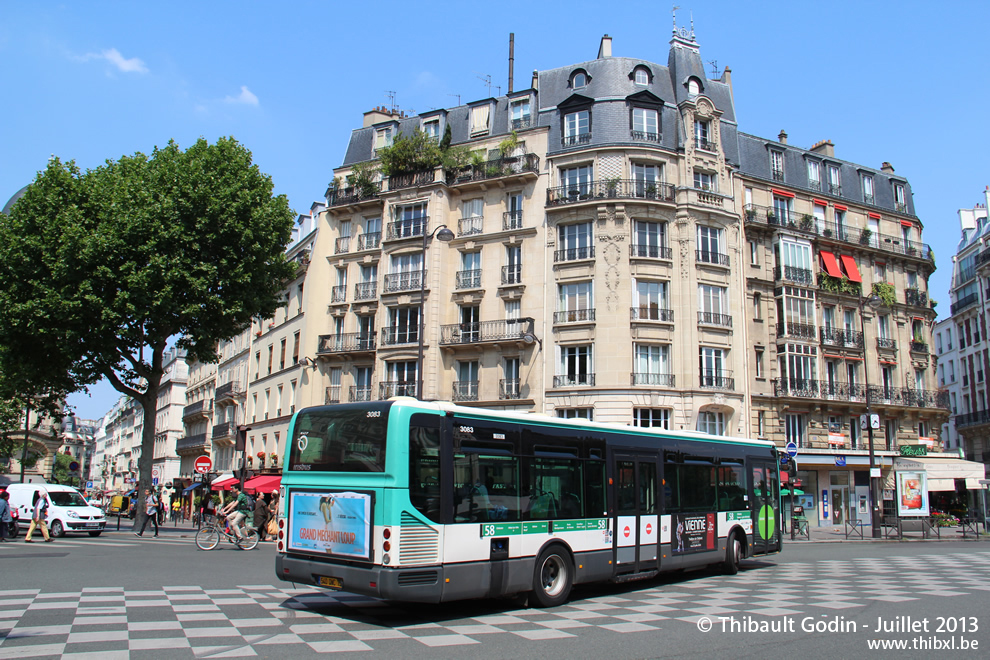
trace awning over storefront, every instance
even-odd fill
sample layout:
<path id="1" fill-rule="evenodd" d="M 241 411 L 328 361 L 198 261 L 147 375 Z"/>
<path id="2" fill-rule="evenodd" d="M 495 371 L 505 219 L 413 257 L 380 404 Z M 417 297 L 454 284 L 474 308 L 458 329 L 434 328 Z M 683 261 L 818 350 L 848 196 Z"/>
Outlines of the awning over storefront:
<path id="1" fill-rule="evenodd" d="M 985 475 L 984 464 L 955 458 L 943 458 L 921 457 L 913 458 L 899 457 L 894 459 L 894 470 L 924 470 L 927 474 L 928 491 L 955 491 L 955 479 L 965 479 L 967 489 L 980 489 L 979 480 L 984 479 Z"/>
<path id="2" fill-rule="evenodd" d="M 233 485 L 239 483 L 239 479 L 231 476 L 231 477 L 221 480 L 214 480 L 211 484 L 211 490 L 230 490 Z"/>
<path id="3" fill-rule="evenodd" d="M 273 491 L 279 489 L 281 480 L 281 475 L 261 475 L 253 478 L 245 482 L 244 488 L 246 492 L 250 494 L 259 493 L 265 494 Z"/>
<path id="4" fill-rule="evenodd" d="M 182 492 L 183 495 L 187 495 L 193 490 L 202 486 L 204 484 L 201 482 L 195 482 L 184 489 Z"/>

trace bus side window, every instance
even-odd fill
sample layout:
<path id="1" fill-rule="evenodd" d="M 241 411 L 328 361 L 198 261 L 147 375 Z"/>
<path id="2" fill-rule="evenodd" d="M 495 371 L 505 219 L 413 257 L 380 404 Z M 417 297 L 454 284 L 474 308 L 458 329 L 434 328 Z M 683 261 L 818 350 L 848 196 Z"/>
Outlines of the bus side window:
<path id="1" fill-rule="evenodd" d="M 514 456 L 488 455 L 475 453 L 460 453 L 454 455 L 454 522 L 478 522 L 519 520 L 519 459 Z"/>
<path id="2" fill-rule="evenodd" d="M 443 522 L 440 510 L 440 499 L 439 428 L 410 427 L 410 460 L 409 495 L 411 504 L 421 513 L 433 522 Z"/>

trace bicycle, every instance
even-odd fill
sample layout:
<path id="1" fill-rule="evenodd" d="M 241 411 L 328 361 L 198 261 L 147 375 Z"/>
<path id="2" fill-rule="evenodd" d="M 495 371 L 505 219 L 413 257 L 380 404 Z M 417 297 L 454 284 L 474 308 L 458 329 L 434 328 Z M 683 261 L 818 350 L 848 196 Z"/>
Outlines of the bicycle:
<path id="1" fill-rule="evenodd" d="M 246 527 L 242 530 L 244 538 L 240 539 L 231 531 L 227 531 L 221 524 L 222 516 L 210 520 L 196 533 L 195 542 L 200 549 L 209 551 L 217 547 L 223 537 L 236 546 L 245 550 L 251 550 L 255 548 L 260 540 L 256 530 Z"/>

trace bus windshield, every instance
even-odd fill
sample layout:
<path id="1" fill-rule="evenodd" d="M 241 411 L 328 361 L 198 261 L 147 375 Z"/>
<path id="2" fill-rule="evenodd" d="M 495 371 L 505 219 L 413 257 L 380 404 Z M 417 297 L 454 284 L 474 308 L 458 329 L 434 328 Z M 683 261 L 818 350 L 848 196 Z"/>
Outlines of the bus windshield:
<path id="1" fill-rule="evenodd" d="M 288 459 L 288 471 L 368 472 L 383 472 L 385 465 L 385 452 L 389 403 L 378 405 L 365 404 L 358 406 L 342 405 L 307 409 L 299 412 L 295 424 Z"/>

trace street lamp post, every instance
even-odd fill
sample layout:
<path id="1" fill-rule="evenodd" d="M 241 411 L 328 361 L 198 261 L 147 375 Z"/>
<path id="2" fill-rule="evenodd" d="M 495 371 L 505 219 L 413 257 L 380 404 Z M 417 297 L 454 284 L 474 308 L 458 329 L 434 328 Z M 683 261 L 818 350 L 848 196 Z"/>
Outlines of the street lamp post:
<path id="1" fill-rule="evenodd" d="M 447 226 L 442 224 L 438 226 L 431 232 L 427 233 L 424 219 L 422 254 L 420 281 L 420 297 L 419 326 L 417 330 L 418 342 L 417 379 L 416 398 L 423 401 L 424 371 L 424 341 L 425 319 L 425 287 L 427 251 L 429 239 L 436 235 L 437 239 L 443 242 L 451 242 L 455 237 L 453 233 Z"/>
<path id="2" fill-rule="evenodd" d="M 874 443 L 873 424 L 871 408 L 871 398 L 868 373 L 868 362 L 865 358 L 867 353 L 866 346 L 865 321 L 863 312 L 867 305 L 874 310 L 881 306 L 882 300 L 875 294 L 861 298 L 859 306 L 861 329 L 864 345 L 864 376 L 866 403 L 866 423 L 868 438 L 870 478 L 871 518 L 872 538 L 881 538 L 881 519 L 880 478 L 876 462 Z"/>

